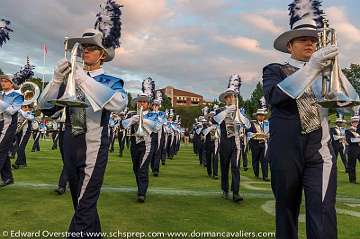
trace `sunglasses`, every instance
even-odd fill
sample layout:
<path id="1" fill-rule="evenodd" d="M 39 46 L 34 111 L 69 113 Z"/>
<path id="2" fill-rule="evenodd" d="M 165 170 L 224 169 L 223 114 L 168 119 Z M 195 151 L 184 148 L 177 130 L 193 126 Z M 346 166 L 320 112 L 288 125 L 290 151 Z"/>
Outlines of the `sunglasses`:
<path id="1" fill-rule="evenodd" d="M 95 45 L 82 45 L 83 50 L 93 51 L 97 50 L 101 51 L 99 50 L 103 49 Z"/>

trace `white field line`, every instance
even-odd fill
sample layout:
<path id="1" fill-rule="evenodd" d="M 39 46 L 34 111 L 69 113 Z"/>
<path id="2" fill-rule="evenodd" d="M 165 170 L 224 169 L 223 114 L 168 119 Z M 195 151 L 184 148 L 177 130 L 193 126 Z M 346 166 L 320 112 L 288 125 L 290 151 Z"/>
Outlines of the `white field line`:
<path id="1" fill-rule="evenodd" d="M 154 194 L 172 196 L 205 196 L 218 197 L 222 194 L 218 191 L 214 191 L 188 190 L 184 190 L 172 188 L 161 188 L 153 187 L 148 190 L 150 194 Z M 6 190 L 6 188 L 14 187 L 19 188 L 40 189 L 51 190 L 56 189 L 57 185 L 50 184 L 34 183 L 18 182 L 14 182 L 16 183 L 7 187 L 1 190 Z M 102 186 L 102 192 L 111 193 L 109 192 L 122 193 L 137 192 L 137 187 L 120 187 Z M 242 195 L 246 198 L 254 198 L 269 199 L 273 199 L 273 194 L 264 192 L 242 192 Z M 344 203 L 356 204 L 360 204 L 360 198 L 353 198 L 349 197 L 337 196 L 337 201 Z"/>

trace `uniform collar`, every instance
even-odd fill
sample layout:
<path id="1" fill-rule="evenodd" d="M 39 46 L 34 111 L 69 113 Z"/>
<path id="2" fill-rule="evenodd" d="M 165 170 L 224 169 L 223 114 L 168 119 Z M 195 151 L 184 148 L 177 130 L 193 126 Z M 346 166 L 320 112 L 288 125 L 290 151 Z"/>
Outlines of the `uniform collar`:
<path id="1" fill-rule="evenodd" d="M 104 74 L 104 72 L 103 68 L 99 68 L 99 69 L 91 71 L 86 72 L 93 78 L 100 75 Z"/>
<path id="2" fill-rule="evenodd" d="M 6 92 L 4 90 L 3 93 L 4 95 L 8 95 L 15 91 L 16 90 L 12 89 Z"/>
<path id="3" fill-rule="evenodd" d="M 286 63 L 287 63 L 295 67 L 300 69 L 301 68 L 307 63 L 305 62 L 294 59 L 290 57 Z"/>

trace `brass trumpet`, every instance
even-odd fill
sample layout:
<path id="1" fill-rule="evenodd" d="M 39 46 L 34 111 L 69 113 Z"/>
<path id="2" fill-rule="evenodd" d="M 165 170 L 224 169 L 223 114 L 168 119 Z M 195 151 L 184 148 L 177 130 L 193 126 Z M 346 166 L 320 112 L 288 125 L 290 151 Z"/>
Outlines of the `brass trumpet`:
<path id="1" fill-rule="evenodd" d="M 72 49 L 71 52 L 71 57 L 70 61 L 71 65 L 71 71 L 67 79 L 67 82 L 64 94 L 58 99 L 54 99 L 49 101 L 49 103 L 60 106 L 67 106 L 71 107 L 84 108 L 88 107 L 88 104 L 78 99 L 76 92 L 75 73 L 77 62 L 77 58 L 79 54 L 80 47 L 80 43 L 76 43 Z M 69 40 L 65 39 L 65 59 L 67 56 L 67 45 L 68 41 Z"/>
<path id="2" fill-rule="evenodd" d="M 145 136 L 145 132 L 143 126 L 143 109 L 142 105 L 139 109 L 139 113 L 140 119 L 139 118 L 138 128 L 135 134 L 135 136 L 140 137 L 138 138 L 143 137 Z"/>
<path id="3" fill-rule="evenodd" d="M 351 107 L 360 104 L 359 98 L 355 91 L 351 91 L 353 87 L 343 73 L 339 65 L 338 58 L 337 55 L 334 59 L 330 60 L 322 73 L 322 98 L 317 102 L 322 106 L 326 108 L 332 108 Z M 318 48 L 323 48 L 330 45 L 337 45 L 336 33 L 335 29 L 329 27 L 328 19 L 323 19 L 324 26 L 319 33 L 319 37 Z"/>

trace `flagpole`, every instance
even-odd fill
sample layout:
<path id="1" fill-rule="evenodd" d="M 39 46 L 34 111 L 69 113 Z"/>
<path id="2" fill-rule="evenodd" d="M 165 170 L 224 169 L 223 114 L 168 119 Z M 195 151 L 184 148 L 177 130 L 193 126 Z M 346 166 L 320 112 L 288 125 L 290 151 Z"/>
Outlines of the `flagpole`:
<path id="1" fill-rule="evenodd" d="M 44 88 L 45 76 L 45 72 L 46 58 L 46 54 L 45 50 L 46 46 L 44 43 L 43 48 L 43 65 L 44 69 L 43 72 L 42 87 L 42 91 Z"/>

